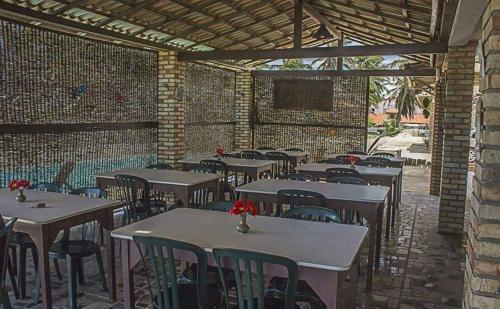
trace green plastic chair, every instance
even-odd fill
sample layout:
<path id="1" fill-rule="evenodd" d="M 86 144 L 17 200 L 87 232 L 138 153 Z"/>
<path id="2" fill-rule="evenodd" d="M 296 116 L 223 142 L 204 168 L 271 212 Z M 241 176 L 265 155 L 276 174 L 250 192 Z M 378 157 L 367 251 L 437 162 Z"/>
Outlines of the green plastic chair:
<path id="1" fill-rule="evenodd" d="M 214 211 L 224 212 L 228 212 L 233 206 L 233 202 L 223 201 L 219 201 L 217 202 L 213 202 L 205 204 L 201 206 L 200 205 L 200 209 Z"/>
<path id="2" fill-rule="evenodd" d="M 298 266 L 296 262 L 287 258 L 278 256 L 243 250 L 215 248 L 212 251 L 216 261 L 223 286 L 225 309 L 229 308 L 228 293 L 224 278 L 224 270 L 222 260 L 230 262 L 232 266 L 236 283 L 237 309 L 261 309 L 276 308 L 293 309 L 298 308 L 296 304 L 296 290 L 298 278 Z M 275 297 L 271 291 L 266 291 L 263 268 L 263 263 L 278 265 L 286 267 L 288 274 L 288 279 L 286 288 L 282 297 Z M 255 265 L 255 273 L 256 279 L 255 286 L 257 293 L 257 297 L 254 297 L 254 284 L 252 278 L 252 264 Z M 244 269 L 241 269 L 242 264 Z"/>
<path id="3" fill-rule="evenodd" d="M 302 181 L 306 181 L 315 182 L 319 180 L 315 177 L 307 174 L 303 174 L 291 173 L 292 174 L 283 175 L 278 178 L 283 180 Z"/>
<path id="4" fill-rule="evenodd" d="M 276 217 L 280 217 L 283 212 L 283 205 L 289 205 L 290 209 L 297 208 L 295 207 L 313 206 L 326 208 L 326 198 L 320 193 L 312 191 L 300 190 L 286 189 L 284 190 L 279 190 L 277 193 L 277 207 L 275 215 Z"/>
<path id="5" fill-rule="evenodd" d="M 8 264 L 9 255 L 8 255 L 13 226 L 17 219 L 15 218 L 8 221 L 7 224 L 0 229 L 0 304 L 6 309 L 10 309 L 11 307 L 10 300 L 7 292 L 5 289 L 5 282 L 6 276 L 8 269 Z M 1 216 L 0 215 L 0 220 L 3 220 Z"/>
<path id="6" fill-rule="evenodd" d="M 207 257 L 205 252 L 201 247 L 188 243 L 165 238 L 133 235 L 133 239 L 140 253 L 144 267 L 147 271 L 148 279 L 148 286 L 152 303 L 152 307 L 156 309 L 199 309 L 218 308 L 221 303 L 221 295 L 217 287 L 207 285 Z M 197 273 L 196 280 L 192 281 L 182 276 L 177 274 L 174 256 L 174 249 L 188 251 L 192 253 L 196 256 L 197 264 Z M 151 281 L 151 269 L 155 280 Z"/>
<path id="7" fill-rule="evenodd" d="M 152 164 L 147 166 L 146 169 L 166 170 L 174 170 L 174 168 L 171 164 L 165 163 L 158 163 L 156 164 Z"/>
<path id="8" fill-rule="evenodd" d="M 330 223 L 330 222 L 337 223 L 341 223 L 343 222 L 342 218 L 339 213 L 333 210 L 327 208 L 315 207 L 300 207 L 294 208 L 289 210 L 282 214 L 282 218 L 287 218 L 294 219 L 310 221 Z"/>

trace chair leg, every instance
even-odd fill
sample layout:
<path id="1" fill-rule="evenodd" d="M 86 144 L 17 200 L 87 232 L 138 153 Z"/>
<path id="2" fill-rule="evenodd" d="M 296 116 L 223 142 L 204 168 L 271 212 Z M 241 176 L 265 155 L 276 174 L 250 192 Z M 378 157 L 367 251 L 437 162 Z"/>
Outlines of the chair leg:
<path id="1" fill-rule="evenodd" d="M 96 255 L 97 262 L 101 279 L 102 280 L 103 290 L 106 291 L 107 291 L 107 286 L 106 279 L 103 262 L 102 256 L 100 250 L 97 250 Z"/>
<path id="2" fill-rule="evenodd" d="M 67 273 L 68 285 L 68 308 L 72 309 L 76 309 L 77 307 L 77 301 L 76 288 L 77 282 L 76 278 L 77 274 L 77 266 L 75 260 L 69 255 L 67 255 L 66 258 Z"/>
<path id="3" fill-rule="evenodd" d="M 9 255 L 7 255 L 7 263 L 8 271 L 12 287 L 16 299 L 20 299 L 19 291 L 17 287 L 16 279 L 14 273 L 14 267 L 13 267 L 11 259 Z"/>
<path id="4" fill-rule="evenodd" d="M 62 280 L 62 276 L 59 266 L 58 261 L 57 259 L 53 259 L 54 266 L 57 276 L 59 280 Z"/>
<path id="5" fill-rule="evenodd" d="M 8 291 L 4 291 L 4 294 L 3 301 L 2 305 L 4 309 L 12 309 L 8 293 L 6 292 Z"/>
<path id="6" fill-rule="evenodd" d="M 34 303 L 37 304 L 40 302 L 40 298 L 41 282 L 41 277 L 39 272 L 37 272 L 36 277 L 35 293 L 34 298 Z"/>
<path id="7" fill-rule="evenodd" d="M 27 249 L 22 246 L 18 246 L 20 247 L 17 247 L 16 257 L 17 261 L 17 279 L 18 277 L 17 283 L 20 293 L 20 295 L 21 299 L 26 298 L 26 250 Z"/>
<path id="8" fill-rule="evenodd" d="M 80 258 L 76 260 L 76 263 L 78 275 L 78 281 L 80 285 L 85 285 L 84 271 L 83 264 L 83 260 Z"/>
<path id="9" fill-rule="evenodd" d="M 32 247 L 31 250 L 33 260 L 35 269 L 35 272 L 38 272 L 38 252 L 36 248 L 37 247 Z"/>

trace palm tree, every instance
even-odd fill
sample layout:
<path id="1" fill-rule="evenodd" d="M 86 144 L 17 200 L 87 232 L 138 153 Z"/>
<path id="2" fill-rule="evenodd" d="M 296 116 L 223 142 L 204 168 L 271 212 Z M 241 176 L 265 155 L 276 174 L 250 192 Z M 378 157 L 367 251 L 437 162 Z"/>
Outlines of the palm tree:
<path id="1" fill-rule="evenodd" d="M 312 65 L 317 67 L 320 70 L 336 70 L 337 68 L 337 58 L 335 57 L 322 57 L 324 58 L 319 58 L 313 61 Z M 327 44 L 327 47 L 333 47 L 337 46 L 337 43 L 331 42 Z"/>
<path id="2" fill-rule="evenodd" d="M 283 65 L 279 68 L 282 70 L 308 70 L 312 69 L 311 65 L 309 64 L 305 64 L 302 59 L 284 59 L 283 61 Z"/>
<path id="3" fill-rule="evenodd" d="M 396 123 L 398 127 L 402 116 L 409 118 L 413 118 L 416 108 L 422 106 L 416 93 L 412 81 L 410 77 L 404 77 L 402 78 L 397 78 L 390 84 L 392 89 L 388 93 L 387 98 L 388 102 L 395 101 L 398 112 Z"/>
<path id="4" fill-rule="evenodd" d="M 352 70 L 381 70 L 385 69 L 389 66 L 383 63 L 384 58 L 380 56 L 360 56 L 356 57 L 352 57 L 344 58 L 344 65 L 347 69 Z M 386 86 L 389 81 L 388 77 L 370 77 L 370 85 L 369 98 L 370 106 L 376 107 L 382 102 L 384 101 L 386 92 L 387 91 Z"/>

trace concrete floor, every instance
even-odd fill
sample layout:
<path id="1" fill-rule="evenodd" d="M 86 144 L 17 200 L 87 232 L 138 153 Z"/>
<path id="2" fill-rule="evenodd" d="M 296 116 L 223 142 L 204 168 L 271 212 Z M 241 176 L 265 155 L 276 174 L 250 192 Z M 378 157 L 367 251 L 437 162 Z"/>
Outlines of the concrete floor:
<path id="1" fill-rule="evenodd" d="M 438 198 L 428 195 L 429 169 L 417 167 L 406 167 L 405 172 L 403 197 L 395 230 L 388 240 L 383 240 L 382 246 L 381 269 L 375 273 L 372 293 L 365 293 L 366 272 L 363 266 L 358 288 L 358 308 L 415 308 L 442 309 L 461 308 L 465 254 L 462 238 L 437 234 Z M 79 295 L 78 300 L 79 308 L 123 308 L 120 302 L 111 306 L 107 304 L 106 292 L 101 291 L 99 278 L 94 259 L 89 258 L 85 263 L 87 284 L 78 287 Z M 55 308 L 66 308 L 66 280 L 59 281 L 52 270 L 52 280 L 55 303 Z M 136 296 L 139 301 L 137 307 L 147 306 L 148 298 L 147 286 L 143 276 L 138 274 Z M 11 292 L 10 297 L 15 308 L 39 308 L 40 306 L 32 303 L 32 299 L 16 300 Z M 34 274 L 31 260 L 28 260 L 28 292 L 31 296 L 34 289 Z M 121 299 L 121 289 L 120 260 L 117 262 L 118 294 Z M 363 248 L 361 263 L 365 263 L 367 248 Z M 64 261 L 60 264 L 64 269 Z"/>

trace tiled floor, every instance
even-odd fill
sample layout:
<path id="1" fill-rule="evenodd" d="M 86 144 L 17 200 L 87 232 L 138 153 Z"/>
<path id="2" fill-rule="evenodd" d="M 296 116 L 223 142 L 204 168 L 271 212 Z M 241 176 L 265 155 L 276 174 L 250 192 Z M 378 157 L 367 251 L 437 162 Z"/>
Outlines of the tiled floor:
<path id="1" fill-rule="evenodd" d="M 424 168 L 406 167 L 403 198 L 397 225 L 389 240 L 383 240 L 381 268 L 375 275 L 372 293 L 365 293 L 365 275 L 363 266 L 358 288 L 358 308 L 415 308 L 442 309 L 461 308 L 462 287 L 464 263 L 464 250 L 461 238 L 446 236 L 437 233 L 438 199 L 428 195 L 428 170 Z M 85 263 L 86 285 L 78 287 L 79 294 L 78 301 L 80 308 L 122 308 L 121 302 L 108 306 L 105 292 L 101 291 L 99 278 L 94 259 L 88 259 Z M 52 279 L 55 307 L 63 309 L 66 305 L 66 280 L 58 280 L 52 271 Z M 138 307 L 146 304 L 148 300 L 147 287 L 144 279 L 137 278 L 136 296 L 139 300 Z M 17 300 L 10 293 L 14 308 L 38 308 L 31 299 Z M 28 272 L 28 293 L 32 295 L 34 288 L 34 279 L 33 268 L 30 266 Z M 117 271 L 118 283 L 118 294 L 121 299 L 121 280 L 120 271 Z M 117 269 L 121 270 L 119 259 Z M 31 259 L 27 264 L 33 265 Z"/>

